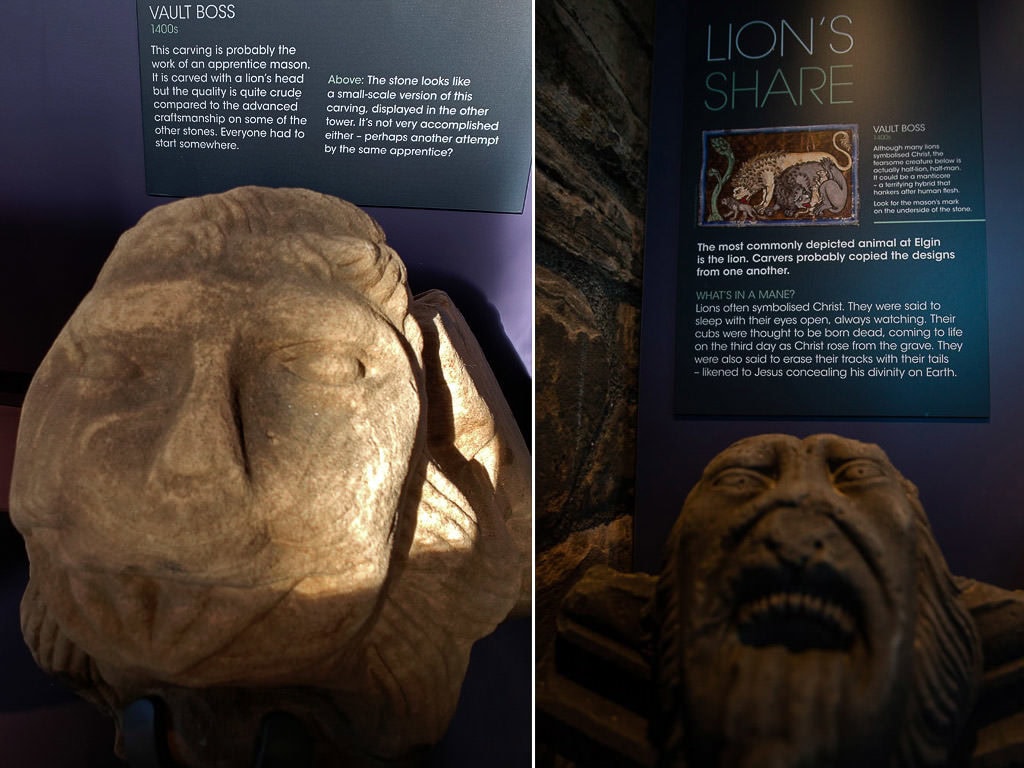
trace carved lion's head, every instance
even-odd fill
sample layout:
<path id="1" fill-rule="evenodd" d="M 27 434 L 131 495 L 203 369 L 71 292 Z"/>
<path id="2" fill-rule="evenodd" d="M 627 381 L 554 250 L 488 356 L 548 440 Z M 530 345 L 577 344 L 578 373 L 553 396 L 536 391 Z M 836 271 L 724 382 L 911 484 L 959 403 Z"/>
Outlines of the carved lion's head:
<path id="1" fill-rule="evenodd" d="M 713 459 L 688 497 L 671 536 L 657 599 L 659 618 L 658 678 L 664 719 L 657 730 L 670 764 L 727 768 L 765 766 L 944 766 L 972 704 L 980 662 L 980 647 L 974 623 L 960 604 L 947 567 L 933 538 L 915 487 L 901 476 L 878 447 L 826 434 L 804 438 L 767 434 L 738 442 Z"/>
<path id="2" fill-rule="evenodd" d="M 352 204 L 307 190 L 248 187 L 157 207 L 121 238 L 89 293 L 68 322 L 36 374 L 24 404 L 11 495 L 13 520 L 25 537 L 33 571 L 23 606 L 23 630 L 39 662 L 115 712 L 138 696 L 161 695 L 171 704 L 175 730 L 194 763 L 212 764 L 203 723 L 188 723 L 186 713 L 219 721 L 217 738 L 251 737 L 246 711 L 295 707 L 314 729 L 378 755 L 392 756 L 440 737 L 454 709 L 471 645 L 504 618 L 529 584 L 529 460 L 521 437 L 466 323 L 441 293 L 412 298 L 403 265 L 374 221 Z M 202 715 L 202 697 L 214 689 L 237 692 L 228 713 Z"/>

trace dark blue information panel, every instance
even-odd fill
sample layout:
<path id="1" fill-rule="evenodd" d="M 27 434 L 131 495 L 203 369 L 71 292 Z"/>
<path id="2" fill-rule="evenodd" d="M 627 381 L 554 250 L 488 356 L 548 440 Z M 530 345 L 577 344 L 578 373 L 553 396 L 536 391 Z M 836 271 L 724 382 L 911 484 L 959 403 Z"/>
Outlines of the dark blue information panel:
<path id="1" fill-rule="evenodd" d="M 681 142 L 679 231 L 676 252 L 648 252 L 647 259 L 677 259 L 674 408 L 676 416 L 987 417 L 989 409 L 985 231 L 977 22 L 975 5 L 957 0 L 864 0 L 772 3 L 735 0 L 727 4 L 689 2 L 680 53 L 682 130 L 670 140 Z"/>
<path id="2" fill-rule="evenodd" d="M 531 0 L 314 0 L 251 0 L 214 4 L 168 4 L 137 1 L 147 190 L 151 194 L 183 196 L 219 191 L 242 184 L 307 187 L 335 194 L 361 205 L 509 212 L 523 211 L 532 151 Z"/>

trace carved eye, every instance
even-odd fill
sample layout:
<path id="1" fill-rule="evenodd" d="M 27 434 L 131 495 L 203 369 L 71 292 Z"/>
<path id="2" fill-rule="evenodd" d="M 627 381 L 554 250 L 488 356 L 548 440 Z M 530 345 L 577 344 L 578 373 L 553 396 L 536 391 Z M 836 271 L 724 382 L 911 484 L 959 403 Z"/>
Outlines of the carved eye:
<path id="1" fill-rule="evenodd" d="M 281 352 L 280 363 L 284 369 L 304 381 L 329 386 L 344 386 L 366 377 L 366 366 L 356 355 L 352 346 L 317 342 L 289 346 Z"/>
<path id="2" fill-rule="evenodd" d="M 733 467 L 722 470 L 713 477 L 711 483 L 712 488 L 730 493 L 743 494 L 758 493 L 771 487 L 775 481 L 772 477 L 760 471 L 742 467 Z"/>
<path id="3" fill-rule="evenodd" d="M 842 463 L 833 470 L 833 483 L 837 485 L 852 484 L 884 477 L 884 469 L 876 462 L 869 459 L 854 459 Z"/>
<path id="4" fill-rule="evenodd" d="M 135 362 L 125 355 L 108 349 L 94 349 L 84 353 L 84 357 L 77 371 L 78 375 L 85 378 L 108 381 L 127 381 L 142 377 L 142 370 Z"/>

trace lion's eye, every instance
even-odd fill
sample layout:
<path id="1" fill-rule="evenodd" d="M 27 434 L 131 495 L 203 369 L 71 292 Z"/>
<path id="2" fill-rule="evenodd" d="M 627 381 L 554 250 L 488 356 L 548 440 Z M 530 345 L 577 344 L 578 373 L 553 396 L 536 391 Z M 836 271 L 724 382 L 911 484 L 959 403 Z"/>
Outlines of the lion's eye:
<path id="1" fill-rule="evenodd" d="M 874 479 L 884 476 L 883 468 L 876 462 L 868 459 L 852 459 L 841 464 L 833 470 L 833 483 L 836 485 L 851 484 Z"/>
<path id="2" fill-rule="evenodd" d="M 760 471 L 741 467 L 732 467 L 721 471 L 712 478 L 711 484 L 712 488 L 732 493 L 756 493 L 770 488 L 774 481 L 772 477 Z"/>
<path id="3" fill-rule="evenodd" d="M 283 368 L 304 381 L 330 386 L 342 386 L 366 377 L 366 367 L 349 345 L 340 345 L 313 342 L 292 346 L 281 352 L 280 363 Z"/>
<path id="4" fill-rule="evenodd" d="M 139 378 L 142 374 L 141 368 L 127 356 L 110 350 L 99 349 L 88 351 L 77 371 L 79 376 L 90 379 L 113 381 L 119 380 L 125 381 Z"/>

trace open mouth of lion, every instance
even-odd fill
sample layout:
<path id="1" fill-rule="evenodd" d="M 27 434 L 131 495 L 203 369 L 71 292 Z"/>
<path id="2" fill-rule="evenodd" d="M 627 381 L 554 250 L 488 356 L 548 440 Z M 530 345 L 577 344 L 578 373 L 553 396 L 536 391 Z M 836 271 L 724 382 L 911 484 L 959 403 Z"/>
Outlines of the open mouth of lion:
<path id="1" fill-rule="evenodd" d="M 819 566 L 812 569 L 798 571 L 785 568 L 757 568 L 744 571 L 737 585 L 734 619 L 741 643 L 755 647 L 782 646 L 795 653 L 814 649 L 830 651 L 849 651 L 861 632 L 864 611 L 851 585 L 829 566 Z"/>

